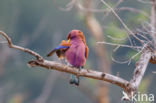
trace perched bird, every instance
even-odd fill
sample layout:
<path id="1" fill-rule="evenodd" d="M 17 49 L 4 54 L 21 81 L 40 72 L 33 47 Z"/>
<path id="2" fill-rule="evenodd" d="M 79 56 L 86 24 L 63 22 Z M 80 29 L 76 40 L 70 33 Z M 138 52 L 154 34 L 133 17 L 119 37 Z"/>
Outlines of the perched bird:
<path id="1" fill-rule="evenodd" d="M 84 33 L 79 30 L 72 30 L 67 36 L 67 41 L 63 40 L 60 44 L 59 46 L 58 46 L 50 52 L 47 56 L 48 57 L 52 55 L 52 54 L 56 52 L 57 56 L 61 59 L 65 59 L 70 65 L 79 69 L 83 68 L 83 67 L 85 64 L 86 60 L 88 56 L 89 50 L 87 44 L 86 46 L 85 38 L 83 34 Z M 79 84 L 79 76 L 72 75 L 71 77 L 72 77 L 70 81 L 71 84 L 74 84 L 78 86 Z"/>

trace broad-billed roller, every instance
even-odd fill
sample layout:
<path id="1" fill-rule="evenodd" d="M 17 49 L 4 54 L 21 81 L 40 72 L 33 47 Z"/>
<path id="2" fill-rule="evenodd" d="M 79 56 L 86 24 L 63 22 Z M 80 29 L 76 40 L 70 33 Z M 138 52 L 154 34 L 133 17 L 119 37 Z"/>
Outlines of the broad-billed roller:
<path id="1" fill-rule="evenodd" d="M 83 68 L 84 64 L 85 65 L 87 57 L 88 57 L 89 50 L 87 44 L 86 46 L 85 38 L 82 31 L 78 30 L 72 30 L 67 36 L 67 42 L 66 40 L 62 40 L 62 41 L 59 46 L 58 46 L 50 52 L 47 56 L 48 57 L 52 55 L 52 54 L 56 52 L 57 56 L 61 59 L 65 59 L 72 67 L 75 67 L 79 69 Z M 71 78 L 70 83 L 73 84 L 77 85 L 78 87 L 79 83 L 79 76 L 72 75 Z"/>

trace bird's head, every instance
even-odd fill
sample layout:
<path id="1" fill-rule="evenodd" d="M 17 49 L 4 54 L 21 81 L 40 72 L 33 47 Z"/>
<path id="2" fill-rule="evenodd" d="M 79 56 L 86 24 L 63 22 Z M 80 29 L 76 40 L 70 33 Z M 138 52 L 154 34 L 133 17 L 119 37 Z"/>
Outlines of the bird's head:
<path id="1" fill-rule="evenodd" d="M 78 30 L 71 30 L 73 31 L 69 32 L 68 36 L 67 34 L 67 39 L 68 41 L 76 39 L 82 40 L 85 44 L 85 38 L 82 31 Z"/>

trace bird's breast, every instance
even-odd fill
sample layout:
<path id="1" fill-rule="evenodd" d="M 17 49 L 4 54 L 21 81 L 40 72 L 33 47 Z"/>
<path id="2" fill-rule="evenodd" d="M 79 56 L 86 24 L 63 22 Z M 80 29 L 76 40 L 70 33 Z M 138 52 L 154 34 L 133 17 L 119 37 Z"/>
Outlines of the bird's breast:
<path id="1" fill-rule="evenodd" d="M 65 56 L 66 60 L 73 66 L 78 67 L 84 66 L 86 61 L 85 54 L 85 46 L 83 42 L 78 42 L 80 43 L 75 43 L 71 44 L 70 48 L 66 51 Z"/>

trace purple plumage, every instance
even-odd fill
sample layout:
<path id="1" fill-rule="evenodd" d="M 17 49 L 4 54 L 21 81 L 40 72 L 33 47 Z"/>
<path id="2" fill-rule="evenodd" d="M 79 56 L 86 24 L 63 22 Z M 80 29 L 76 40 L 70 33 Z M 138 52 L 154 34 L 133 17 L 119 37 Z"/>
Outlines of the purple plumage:
<path id="1" fill-rule="evenodd" d="M 83 34 L 80 30 L 73 30 L 68 34 L 67 39 L 68 40 L 69 40 L 71 45 L 70 46 L 65 53 L 65 58 L 69 64 L 80 69 L 81 68 L 85 65 L 86 59 L 88 55 L 88 48 L 86 44 L 84 35 Z M 71 77 L 72 77 L 70 81 L 71 84 L 79 85 L 79 76 L 76 76 L 72 75 Z"/>
<path id="2" fill-rule="evenodd" d="M 82 40 L 78 38 L 73 38 L 75 39 L 71 39 L 70 43 L 71 45 L 69 49 L 65 52 L 65 57 L 68 62 L 73 66 L 79 68 L 85 65 L 86 60 L 85 55 L 85 45 Z"/>
<path id="3" fill-rule="evenodd" d="M 65 41 L 63 40 L 59 46 L 58 46 L 47 55 L 48 57 L 52 55 L 55 51 L 57 55 L 60 58 L 65 58 L 68 63 L 74 67 L 78 68 L 79 69 L 83 67 L 85 65 L 86 59 L 88 56 L 88 54 L 89 50 L 87 44 L 86 46 L 85 38 L 83 34 L 80 30 L 72 30 L 67 36 L 67 40 L 69 41 Z M 70 81 L 71 84 L 79 85 L 79 77 L 74 75 L 72 75 L 72 77 Z"/>

